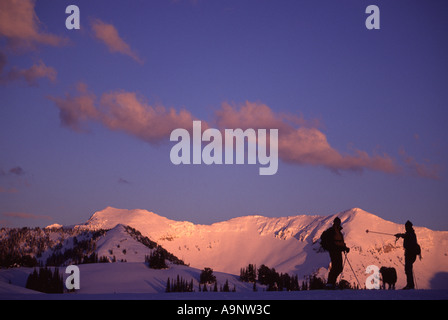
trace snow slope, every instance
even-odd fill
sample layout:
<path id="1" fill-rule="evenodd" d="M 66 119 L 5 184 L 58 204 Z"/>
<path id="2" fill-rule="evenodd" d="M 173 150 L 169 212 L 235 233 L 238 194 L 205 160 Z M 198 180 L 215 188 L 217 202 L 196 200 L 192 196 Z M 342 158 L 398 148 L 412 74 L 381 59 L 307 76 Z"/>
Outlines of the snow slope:
<path id="1" fill-rule="evenodd" d="M 192 267 L 200 269 L 210 267 L 217 271 L 238 275 L 241 268 L 251 263 L 259 266 L 263 264 L 278 271 L 297 275 L 302 278 L 316 272 L 325 277 L 329 266 L 328 253 L 319 251 L 319 238 L 322 232 L 332 224 L 333 219 L 337 216 L 341 217 L 346 243 L 351 249 L 342 277 L 352 283 L 359 281 L 362 287 L 368 275 L 365 271 L 368 265 L 395 267 L 398 274 L 397 288 L 405 285 L 404 264 L 402 240 L 395 243 L 395 238 L 390 236 L 366 233 L 366 229 L 395 234 L 404 231 L 403 225 L 393 223 L 357 208 L 352 209 L 330 216 L 312 216 L 304 215 L 288 217 L 272 218 L 260 216 L 245 216 L 209 225 L 197 225 L 190 222 L 170 220 L 148 211 L 139 209 L 129 210 L 109 207 L 95 213 L 86 223 L 76 227 L 91 229 L 109 229 L 121 224 L 130 226 L 138 230 L 145 236 L 156 242 Z M 417 286 L 422 289 L 448 289 L 448 232 L 434 231 L 420 227 L 414 227 L 423 252 L 423 259 L 414 264 Z M 143 250 L 138 248 L 134 261 L 140 260 Z M 348 263 L 353 267 L 354 272 L 349 268 Z"/>
<path id="2" fill-rule="evenodd" d="M 125 263 L 91 264 L 80 265 L 81 283 L 81 289 L 76 293 L 97 294 L 126 293 L 165 293 L 168 277 L 172 280 L 176 280 L 178 276 L 189 282 L 193 279 L 194 290 L 198 291 L 199 284 L 200 270 L 185 266 L 176 265 L 172 265 L 167 269 L 157 270 L 148 268 L 144 263 L 129 262 Z M 235 285 L 238 291 L 243 292 L 252 290 L 252 284 L 244 283 L 240 282 L 237 276 L 218 272 L 214 272 L 219 285 L 223 285 L 227 279 L 232 290 Z"/>
<path id="3" fill-rule="evenodd" d="M 79 265 L 80 271 L 80 281 L 81 289 L 73 293 L 55 294 L 45 294 L 30 290 L 24 288 L 27 276 L 32 272 L 32 268 L 0 269 L 0 300 L 56 300 L 60 299 L 73 300 L 79 299 L 88 300 L 96 299 L 105 300 L 129 299 L 160 300 L 248 300 L 256 301 L 265 300 L 412 300 L 448 300 L 448 290 L 412 290 L 408 291 L 398 290 L 393 291 L 375 290 L 337 290 L 333 291 L 321 290 L 281 292 L 264 291 L 260 285 L 257 292 L 253 292 L 252 284 L 239 282 L 237 276 L 218 272 L 214 272 L 220 286 L 228 280 L 231 291 L 235 285 L 236 292 L 198 292 L 198 283 L 200 270 L 185 266 L 171 265 L 169 269 L 163 270 L 148 269 L 143 263 L 126 263 L 118 262 L 114 263 L 83 264 Z M 193 278 L 195 292 L 181 293 L 165 293 L 167 278 L 176 279 L 178 275 L 188 281 Z M 60 274 L 64 274 L 64 268 L 60 267 Z"/>
<path id="4" fill-rule="evenodd" d="M 125 229 L 125 225 L 118 224 L 110 230 L 102 237 L 97 242 L 97 252 L 99 257 L 107 257 L 111 261 L 141 262 L 145 261 L 145 255 L 150 255 L 152 250 L 147 247 L 140 242 L 136 241 Z"/>
<path id="5" fill-rule="evenodd" d="M 178 276 L 189 283 L 193 279 L 193 287 L 196 292 L 199 292 L 199 282 L 201 270 L 181 265 L 170 264 L 168 269 L 155 270 L 150 268 L 143 262 L 117 262 L 115 263 L 104 263 L 84 264 L 78 265 L 80 272 L 80 290 L 76 290 L 76 294 L 129 294 L 144 293 L 148 294 L 165 293 L 168 278 L 171 280 L 176 280 Z M 31 290 L 25 288 L 27 277 L 33 272 L 34 268 L 22 268 L 0 269 L 0 296 L 3 294 L 38 294 L 38 292 Z M 253 284 L 239 281 L 239 276 L 218 272 L 212 272 L 216 277 L 218 288 L 224 285 L 228 280 L 230 290 L 234 290 L 241 293 L 253 291 Z M 65 267 L 59 267 L 60 274 L 64 275 L 64 282 L 68 275 L 65 272 Z M 213 285 L 207 285 L 209 291 L 213 291 Z"/>

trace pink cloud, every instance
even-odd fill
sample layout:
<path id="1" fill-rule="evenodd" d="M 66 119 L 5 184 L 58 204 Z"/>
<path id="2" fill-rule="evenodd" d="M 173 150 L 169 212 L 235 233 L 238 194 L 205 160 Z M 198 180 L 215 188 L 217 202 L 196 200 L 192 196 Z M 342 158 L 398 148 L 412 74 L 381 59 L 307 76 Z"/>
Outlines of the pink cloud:
<path id="1" fill-rule="evenodd" d="M 36 46 L 41 44 L 55 46 L 63 45 L 69 42 L 65 38 L 43 31 L 43 26 L 35 12 L 35 0 L 0 0 L 0 38 L 6 38 L 6 52 L 22 50 L 34 50 Z M 54 68 L 46 65 L 43 61 L 39 61 L 26 69 L 19 68 L 15 66 L 6 71 L 7 59 L 6 54 L 0 51 L 0 84 L 7 84 L 19 80 L 25 81 L 29 86 L 37 86 L 37 80 L 41 78 L 46 78 L 52 82 L 56 81 L 57 72 Z"/>
<path id="2" fill-rule="evenodd" d="M 35 4 L 35 0 L 2 0 L 0 3 L 0 36 L 6 37 L 10 46 L 13 48 L 23 47 L 32 48 L 37 44 L 42 44 L 56 46 L 65 44 L 68 40 L 53 34 L 42 31 L 42 24 L 38 18 L 34 10 Z"/>
<path id="3" fill-rule="evenodd" d="M 168 138 L 172 130 L 179 128 L 191 129 L 193 120 L 191 113 L 185 110 L 176 111 L 174 108 L 167 108 L 159 105 L 153 106 L 147 103 L 142 97 L 138 97 L 136 93 L 120 90 L 102 94 L 101 98 L 97 99 L 95 95 L 89 92 L 85 84 L 79 84 L 77 87 L 77 95 L 66 94 L 65 98 L 49 97 L 50 100 L 54 101 L 59 110 L 61 125 L 68 127 L 75 131 L 84 131 L 83 123 L 89 120 L 100 122 L 109 129 L 115 131 L 123 131 L 140 139 L 152 144 L 158 144 L 163 140 Z"/>
<path id="4" fill-rule="evenodd" d="M 3 216 L 13 218 L 29 219 L 48 220 L 52 220 L 53 218 L 49 216 L 45 215 L 39 215 L 31 213 L 21 212 L 7 212 L 2 214 Z"/>
<path id="5" fill-rule="evenodd" d="M 107 93 L 102 95 L 100 102 L 101 110 L 100 120 L 108 129 L 123 131 L 135 136 L 149 143 L 158 143 L 169 136 L 172 130 L 179 128 L 191 128 L 193 119 L 191 113 L 185 110 L 176 111 L 173 107 L 168 109 L 163 106 L 151 106 L 135 93 L 123 91 L 118 91 Z"/>
<path id="6" fill-rule="evenodd" d="M 404 164 L 400 164 L 388 154 L 370 154 L 363 150 L 353 149 L 349 152 L 342 152 L 331 146 L 326 135 L 316 125 L 317 121 L 309 121 L 295 115 L 275 112 L 265 104 L 254 102 L 246 102 L 239 106 L 223 103 L 220 109 L 216 110 L 214 118 L 210 122 L 202 121 L 202 130 L 212 126 L 221 129 L 278 129 L 278 150 L 279 158 L 287 163 L 298 165 L 318 166 L 326 168 L 334 172 L 349 171 L 361 172 L 367 170 L 382 172 L 389 174 L 399 174 L 405 172 L 405 167 L 420 177 L 429 178 L 436 178 L 438 174 L 437 167 L 418 163 L 413 158 L 406 155 L 404 159 Z M 101 123 L 107 128 L 113 131 L 121 131 L 138 138 L 151 144 L 157 144 L 168 141 L 172 130 L 179 128 L 191 129 L 194 118 L 188 110 L 177 110 L 158 105 L 151 105 L 142 97 L 133 92 L 119 90 L 102 94 L 100 100 L 88 91 L 84 84 L 79 84 L 77 96 L 67 95 L 63 98 L 50 97 L 59 109 L 60 113 L 61 124 L 78 132 L 85 121 L 95 121 Z"/>
<path id="7" fill-rule="evenodd" d="M 94 119 L 99 115 L 94 104 L 96 98 L 94 94 L 89 92 L 86 85 L 83 83 L 79 83 L 76 87 L 77 93 L 76 97 L 67 93 L 64 98 L 60 98 L 51 96 L 48 98 L 55 103 L 59 110 L 59 116 L 61 123 L 61 125 L 69 128 L 77 132 L 85 131 L 84 122 L 90 119 Z"/>
<path id="8" fill-rule="evenodd" d="M 57 72 L 52 66 L 51 68 L 41 61 L 31 67 L 27 69 L 20 69 L 16 67 L 12 67 L 11 70 L 4 74 L 3 75 L 2 70 L 5 64 L 2 62 L 7 60 L 2 60 L 0 63 L 0 83 L 4 84 L 9 83 L 14 81 L 23 80 L 30 86 L 37 86 L 37 80 L 41 78 L 46 78 L 52 82 L 56 82 Z"/>
<path id="9" fill-rule="evenodd" d="M 437 180 L 441 178 L 441 174 L 442 168 L 441 166 L 436 164 L 431 164 L 428 159 L 424 163 L 420 163 L 415 160 L 414 157 L 408 155 L 404 149 L 405 148 L 400 148 L 399 153 L 405 163 L 405 167 L 411 174 L 419 177 L 432 179 Z"/>
<path id="10" fill-rule="evenodd" d="M 370 156 L 367 152 L 359 150 L 354 150 L 352 154 L 343 154 L 332 147 L 328 142 L 326 135 L 322 132 L 315 128 L 297 128 L 297 129 L 283 136 L 280 132 L 279 145 L 279 156 L 286 162 L 297 164 L 323 166 L 328 168 L 337 172 L 343 170 L 361 171 L 367 169 L 389 173 L 397 173 L 399 170 L 393 159 L 387 155 L 378 155 Z"/>
<path id="11" fill-rule="evenodd" d="M 130 57 L 139 63 L 144 63 L 141 59 L 135 52 L 120 36 L 116 28 L 112 24 L 108 24 L 104 22 L 99 19 L 95 19 L 90 23 L 94 33 L 94 36 L 105 44 L 111 52 L 117 52 L 126 55 Z"/>
<path id="12" fill-rule="evenodd" d="M 336 172 L 349 170 L 354 171 L 360 171 L 367 169 L 389 173 L 397 173 L 399 170 L 392 158 L 387 155 L 378 155 L 370 156 L 366 152 L 359 150 L 354 150 L 352 154 L 344 154 L 331 147 L 325 134 L 315 127 L 315 122 L 310 122 L 294 115 L 286 114 L 277 114 L 264 104 L 260 103 L 247 102 L 239 107 L 223 103 L 221 109 L 216 112 L 216 122 L 220 128 L 254 128 L 279 129 L 279 140 L 278 145 L 279 157 L 284 161 L 292 164 L 305 165 L 322 166 Z"/>
<path id="13" fill-rule="evenodd" d="M 294 126 L 309 127 L 319 127 L 319 121 L 315 120 L 310 121 L 306 120 L 301 116 L 285 113 L 276 113 L 269 107 L 263 103 L 246 101 L 245 103 L 239 106 L 230 104 L 226 102 L 222 103 L 221 108 L 215 112 L 215 122 L 218 127 L 223 128 L 240 128 L 245 129 L 250 128 L 257 129 L 261 128 L 266 129 L 270 128 L 274 129 L 278 129 L 286 133 L 294 131 Z"/>

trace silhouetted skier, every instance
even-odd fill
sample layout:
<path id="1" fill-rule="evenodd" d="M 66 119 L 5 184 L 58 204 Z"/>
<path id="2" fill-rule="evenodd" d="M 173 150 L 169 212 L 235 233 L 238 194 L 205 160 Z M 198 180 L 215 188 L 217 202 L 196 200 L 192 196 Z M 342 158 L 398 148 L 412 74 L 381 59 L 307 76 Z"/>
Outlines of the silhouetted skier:
<path id="1" fill-rule="evenodd" d="M 407 285 L 403 289 L 405 290 L 414 289 L 415 285 L 414 283 L 413 270 L 413 264 L 416 260 L 417 255 L 420 255 L 421 260 L 421 249 L 417 242 L 417 238 L 415 232 L 413 228 L 413 224 L 408 220 L 405 225 L 406 233 L 398 233 L 394 235 L 398 238 L 403 238 L 404 240 L 403 244 L 405 251 L 405 271 L 407 279 Z"/>
<path id="2" fill-rule="evenodd" d="M 338 276 L 343 270 L 343 263 L 342 252 L 349 252 L 349 248 L 345 245 L 343 234 L 341 233 L 342 227 L 340 218 L 336 217 L 333 222 L 333 226 L 322 233 L 321 238 L 321 244 L 324 249 L 328 251 L 330 256 L 331 262 L 331 267 L 328 278 L 326 289 L 334 289 L 336 285 L 336 281 Z"/>

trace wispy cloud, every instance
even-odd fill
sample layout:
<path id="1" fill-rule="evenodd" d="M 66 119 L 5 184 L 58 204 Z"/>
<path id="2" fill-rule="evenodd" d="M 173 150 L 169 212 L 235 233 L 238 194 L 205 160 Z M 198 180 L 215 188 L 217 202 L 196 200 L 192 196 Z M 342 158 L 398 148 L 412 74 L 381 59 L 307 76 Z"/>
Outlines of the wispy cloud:
<path id="1" fill-rule="evenodd" d="M 132 184 L 127 180 L 125 179 L 120 177 L 118 180 L 119 185 L 120 184 L 127 185 Z"/>
<path id="2" fill-rule="evenodd" d="M 441 165 L 430 163 L 429 159 L 422 163 L 417 162 L 414 157 L 408 155 L 404 148 L 400 148 L 399 153 L 403 160 L 405 164 L 405 169 L 411 174 L 415 176 L 432 179 L 437 180 L 441 179 L 441 173 L 442 169 Z"/>
<path id="3" fill-rule="evenodd" d="M 0 193 L 9 194 L 13 194 L 18 193 L 20 188 L 31 186 L 28 179 L 29 175 L 21 166 L 16 166 L 4 171 L 1 167 L 0 170 Z"/>
<path id="4" fill-rule="evenodd" d="M 36 86 L 38 79 L 45 78 L 55 83 L 57 72 L 53 67 L 47 66 L 41 59 L 28 68 L 20 68 L 13 66 L 6 71 L 7 61 L 7 57 L 5 52 L 14 53 L 18 51 L 34 51 L 40 45 L 60 46 L 68 43 L 67 39 L 45 31 L 43 25 L 40 21 L 35 11 L 35 0 L 0 0 L 0 39 L 5 39 L 6 46 L 4 46 L 0 52 L 0 84 L 4 85 L 17 81 L 23 81 L 30 86 Z"/>
<path id="5" fill-rule="evenodd" d="M 53 67 L 47 66 L 42 60 L 27 69 L 20 69 L 16 67 L 12 67 L 9 71 L 5 72 L 4 71 L 7 64 L 7 58 L 5 54 L 0 51 L 0 84 L 6 84 L 10 83 L 14 81 L 18 81 L 22 80 L 26 82 L 29 86 L 37 86 L 37 80 L 41 78 L 46 78 L 52 82 L 56 82 L 57 72 Z"/>
<path id="6" fill-rule="evenodd" d="M 5 193 L 9 194 L 18 193 L 18 189 L 14 187 L 5 187 L 7 188 L 0 186 L 0 193 Z"/>
<path id="7" fill-rule="evenodd" d="M 68 94 L 63 98 L 53 97 L 49 97 L 50 100 L 54 101 L 59 111 L 60 120 L 62 125 L 78 132 L 85 130 L 84 122 L 91 120 L 99 122 L 109 129 L 115 131 L 122 131 L 137 137 L 140 139 L 152 144 L 157 144 L 169 137 L 171 131 L 177 128 L 191 128 L 193 119 L 192 115 L 186 110 L 177 111 L 172 108 L 168 108 L 158 105 L 153 106 L 147 103 L 143 97 L 139 97 L 135 92 L 127 92 L 122 90 L 105 93 L 98 100 L 94 94 L 88 91 L 86 85 L 81 83 L 77 87 L 77 94 L 75 96 Z"/>
<path id="8" fill-rule="evenodd" d="M 95 103 L 96 96 L 92 93 L 88 91 L 87 87 L 84 83 L 80 83 L 75 86 L 77 92 L 75 96 L 67 93 L 63 98 L 51 96 L 47 97 L 55 103 L 59 110 L 59 116 L 61 125 L 69 128 L 77 132 L 87 131 L 84 122 L 91 119 L 96 119 L 98 116 L 98 111 L 96 110 Z"/>
<path id="9" fill-rule="evenodd" d="M 35 0 L 0 0 L 0 36 L 5 37 L 8 41 L 8 47 L 15 49 L 22 48 L 31 49 L 35 48 L 37 44 L 56 46 L 62 45 L 67 43 L 67 39 L 44 31 L 42 24 L 38 18 L 35 11 Z"/>
<path id="10" fill-rule="evenodd" d="M 25 172 L 22 167 L 18 166 L 16 167 L 14 167 L 9 170 L 9 173 L 19 176 L 21 176 L 25 174 Z"/>
<path id="11" fill-rule="evenodd" d="M 126 55 L 130 57 L 142 65 L 143 61 L 133 49 L 131 49 L 130 45 L 123 40 L 120 36 L 116 28 L 111 24 L 106 23 L 99 19 L 93 19 L 91 22 L 91 26 L 95 37 L 106 45 L 111 52 L 117 52 Z"/>
<path id="12" fill-rule="evenodd" d="M 0 177 L 12 176 L 23 176 L 27 173 L 26 172 L 21 166 L 16 166 L 14 167 L 13 167 L 8 170 L 9 169 L 3 170 L 5 169 L 0 168 Z"/>
<path id="13" fill-rule="evenodd" d="M 202 129 L 213 126 L 222 130 L 229 128 L 278 129 L 279 139 L 278 146 L 279 158 L 287 163 L 298 165 L 319 166 L 326 168 L 334 172 L 349 171 L 360 172 L 367 170 L 382 172 L 388 174 L 400 174 L 410 169 L 420 177 L 436 179 L 438 175 L 437 166 L 419 163 L 409 156 L 404 157 L 404 163 L 400 163 L 388 154 L 370 154 L 363 150 L 353 148 L 347 152 L 342 152 L 334 148 L 329 142 L 326 134 L 319 129 L 319 121 L 309 121 L 300 116 L 283 113 L 276 113 L 268 106 L 259 102 L 248 102 L 238 105 L 232 105 L 226 102 L 215 112 L 214 118 L 210 121 L 202 121 Z M 87 121 L 95 121 L 99 122 L 112 131 L 121 131 L 136 137 L 151 144 L 157 144 L 169 141 L 170 134 L 173 129 L 180 128 L 191 129 L 194 118 L 188 110 L 177 110 L 158 105 L 154 106 L 147 103 L 144 98 L 135 93 L 121 90 L 105 93 L 98 99 L 81 84 L 78 88 L 77 96 L 68 95 L 64 98 L 51 97 L 60 111 L 61 124 L 76 131 Z"/>
<path id="14" fill-rule="evenodd" d="M 10 71 L 5 76 L 6 81 L 13 81 L 22 79 L 26 81 L 29 86 L 37 86 L 37 79 L 42 78 L 46 78 L 52 82 L 56 82 L 57 73 L 55 69 L 46 65 L 40 60 L 38 63 L 27 69 L 19 69 L 15 67 Z"/>
<path id="15" fill-rule="evenodd" d="M 39 215 L 31 213 L 21 212 L 8 212 L 1 214 L 5 217 L 14 218 L 27 219 L 46 220 L 50 220 L 54 219 L 50 216 L 46 215 Z"/>
<path id="16" fill-rule="evenodd" d="M 117 91 L 103 94 L 100 100 L 101 112 L 98 119 L 108 128 L 115 131 L 122 131 L 130 134 L 152 144 L 156 144 L 170 136 L 171 131 L 177 128 L 191 128 L 193 119 L 191 113 L 185 110 L 177 111 L 173 108 L 166 108 L 160 105 L 151 106 L 142 97 L 138 97 L 136 93 L 123 91 Z"/>
<path id="17" fill-rule="evenodd" d="M 220 128 L 256 128 L 279 129 L 279 140 L 278 144 L 279 152 L 279 156 L 283 161 L 294 164 L 301 165 L 323 166 L 335 172 L 344 171 L 361 171 L 367 169 L 389 173 L 396 173 L 399 171 L 397 166 L 389 155 L 369 155 L 367 152 L 354 149 L 351 154 L 344 154 L 333 148 L 329 143 L 325 134 L 315 127 L 316 121 L 307 121 L 301 117 L 285 114 L 277 114 L 266 105 L 261 103 L 247 102 L 239 106 L 232 106 L 225 102 L 220 109 L 216 112 L 217 122 Z"/>

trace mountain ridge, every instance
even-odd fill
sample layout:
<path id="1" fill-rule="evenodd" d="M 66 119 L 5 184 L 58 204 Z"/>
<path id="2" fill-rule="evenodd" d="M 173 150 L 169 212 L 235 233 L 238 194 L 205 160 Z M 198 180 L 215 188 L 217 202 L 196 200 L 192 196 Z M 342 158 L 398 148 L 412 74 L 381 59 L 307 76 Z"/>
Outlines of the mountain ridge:
<path id="1" fill-rule="evenodd" d="M 191 266 L 199 269 L 210 267 L 217 271 L 238 274 L 240 269 L 250 263 L 258 265 L 264 264 L 281 272 L 298 274 L 301 278 L 319 272 L 324 278 L 329 266 L 329 255 L 320 249 L 319 240 L 321 233 L 332 225 L 333 219 L 337 216 L 341 219 L 346 243 L 351 249 L 348 258 L 363 287 L 366 276 L 365 271 L 368 265 L 395 267 L 399 276 L 398 286 L 405 284 L 404 267 L 404 256 L 401 242 L 396 242 L 394 237 L 370 233 L 366 234 L 366 229 L 393 234 L 404 232 L 404 226 L 384 219 L 359 208 L 354 208 L 326 216 L 312 215 L 302 215 L 283 217 L 268 217 L 257 215 L 238 217 L 208 225 L 195 224 L 191 222 L 171 220 L 144 209 L 120 209 L 109 207 L 94 213 L 85 223 L 76 227 L 91 229 L 111 229 L 117 224 L 129 225 L 159 244 Z M 423 260 L 415 262 L 416 279 L 421 289 L 437 286 L 448 287 L 448 232 L 432 230 L 416 226 L 415 230 L 423 251 Z M 357 281 L 352 271 L 346 268 L 342 276 L 352 283 Z M 438 280 L 436 284 L 431 282 L 437 275 Z"/>

